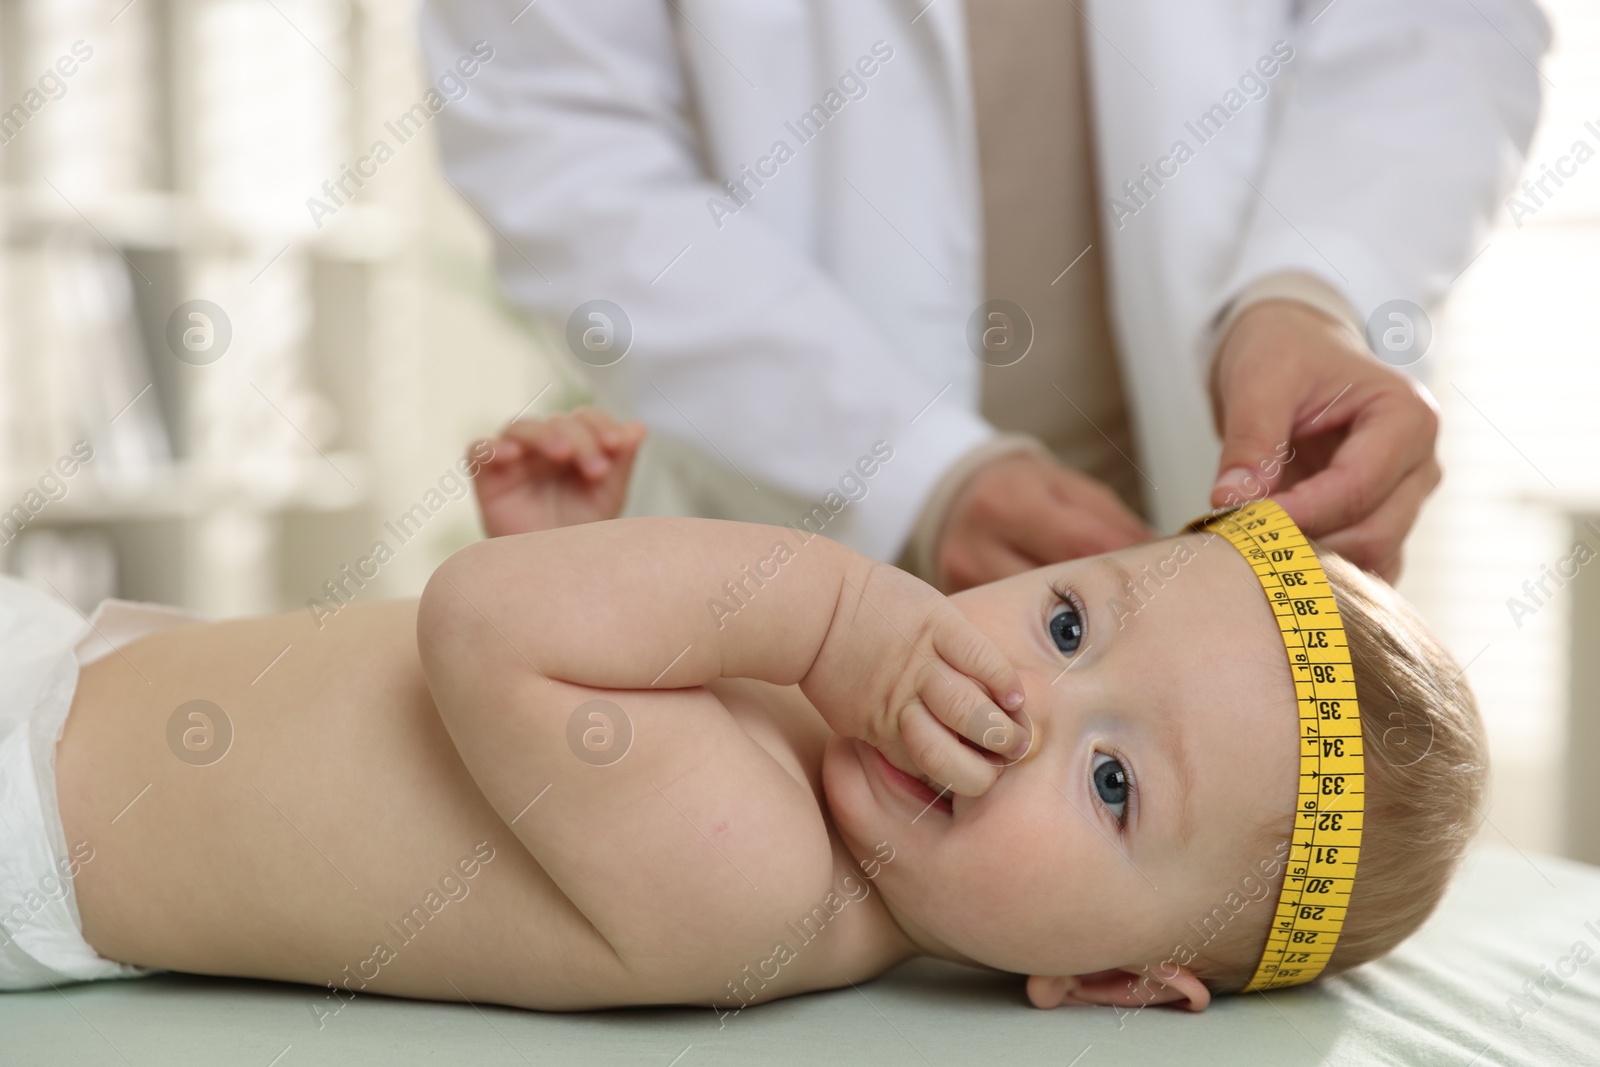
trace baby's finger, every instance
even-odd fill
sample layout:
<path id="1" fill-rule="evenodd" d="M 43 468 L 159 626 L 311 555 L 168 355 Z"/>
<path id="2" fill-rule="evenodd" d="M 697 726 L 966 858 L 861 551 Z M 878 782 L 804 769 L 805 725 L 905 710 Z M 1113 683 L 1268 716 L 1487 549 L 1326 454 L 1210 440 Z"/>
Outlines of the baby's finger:
<path id="1" fill-rule="evenodd" d="M 927 668 L 919 680 L 918 697 L 939 722 L 969 741 L 1002 757 L 1015 760 L 1025 753 L 1030 742 L 1029 733 L 1024 725 L 1008 716 L 971 680 L 946 666 L 942 669 Z"/>
<path id="2" fill-rule="evenodd" d="M 621 441 L 619 448 L 620 451 L 636 450 L 643 442 L 648 433 L 643 423 L 636 421 L 631 421 L 621 425 L 618 430 Z"/>
<path id="3" fill-rule="evenodd" d="M 962 744 L 922 703 L 914 701 L 902 710 L 900 718 L 900 731 L 907 750 L 919 769 L 936 783 L 964 796 L 979 796 L 988 790 L 998 777 L 1001 768 L 987 761 L 982 755 Z"/>
<path id="4" fill-rule="evenodd" d="M 582 407 L 571 413 L 573 417 L 584 422 L 605 450 L 609 452 L 614 452 L 621 447 L 625 439 L 620 426 L 608 412 L 596 407 Z"/>
<path id="5" fill-rule="evenodd" d="M 521 419 L 509 423 L 501 432 L 501 440 L 520 446 L 526 452 L 532 452 L 552 460 L 561 461 L 569 457 L 572 450 L 571 442 L 562 432 L 562 416 L 557 417 Z"/>
<path id="6" fill-rule="evenodd" d="M 611 468 L 611 462 L 604 449 L 597 429 L 581 411 L 561 416 L 561 433 L 573 446 L 573 464 L 590 479 L 597 479 L 604 476 Z"/>
<path id="7" fill-rule="evenodd" d="M 638 440 L 630 444 L 626 444 L 613 456 L 614 472 L 612 476 L 624 493 L 631 479 L 633 467 L 638 457 Z"/>
<path id="8" fill-rule="evenodd" d="M 934 649 L 944 661 L 985 688 L 996 703 L 1013 712 L 1022 707 L 1023 690 L 1020 678 L 1015 668 L 986 636 L 958 612 L 935 628 L 932 639 Z"/>
<path id="9" fill-rule="evenodd" d="M 534 451 L 557 464 L 571 463 L 591 479 L 602 477 L 610 468 L 610 461 L 603 453 L 595 433 L 586 421 L 569 413 L 538 420 L 521 420 L 506 427 L 505 436 L 518 439 Z"/>
<path id="10" fill-rule="evenodd" d="M 523 444 L 515 438 L 500 437 L 495 439 L 481 438 L 471 442 L 465 454 L 467 459 L 472 462 L 477 470 L 488 468 L 504 467 L 522 455 Z M 484 451 L 488 452 L 487 458 L 479 458 Z"/>

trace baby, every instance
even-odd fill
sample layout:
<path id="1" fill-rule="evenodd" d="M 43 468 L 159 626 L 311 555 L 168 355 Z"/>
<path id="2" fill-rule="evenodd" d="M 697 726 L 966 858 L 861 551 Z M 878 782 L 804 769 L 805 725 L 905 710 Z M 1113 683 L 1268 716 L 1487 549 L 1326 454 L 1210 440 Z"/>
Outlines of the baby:
<path id="1" fill-rule="evenodd" d="M 730 1012 L 778 997 L 861 982 L 923 954 L 1023 975 L 1033 1005 L 1170 1003 L 1194 1010 L 1247 984 L 1260 961 L 1284 873 L 1299 784 L 1297 693 L 1275 617 L 1246 559 L 1218 535 L 1198 532 L 1036 570 L 946 597 L 908 574 L 796 529 L 707 520 L 615 519 L 643 429 L 589 411 L 516 426 L 469 463 L 490 537 L 440 566 L 419 600 L 352 604 L 330 619 L 303 613 L 212 623 L 109 600 L 86 625 L 67 609 L 8 579 L 0 590 L 3 661 L 20 685 L 0 714 L 0 989 L 169 970 L 304 982 L 326 987 L 315 1010 L 325 1026 L 357 992 L 554 1010 L 679 1003 Z M 1327 974 L 1376 958 L 1414 931 L 1433 909 L 1470 838 L 1486 775 L 1483 733 L 1460 671 L 1390 589 L 1326 553 L 1321 557 L 1349 635 L 1366 753 L 1365 829 L 1353 898 Z"/>

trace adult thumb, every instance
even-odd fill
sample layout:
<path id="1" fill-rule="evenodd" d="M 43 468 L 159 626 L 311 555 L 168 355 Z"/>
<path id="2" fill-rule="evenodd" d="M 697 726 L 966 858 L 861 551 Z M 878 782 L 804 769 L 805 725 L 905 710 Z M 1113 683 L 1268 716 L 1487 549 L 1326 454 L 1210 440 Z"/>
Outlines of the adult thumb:
<path id="1" fill-rule="evenodd" d="M 1237 382 L 1221 396 L 1223 432 L 1223 448 L 1211 496 L 1212 507 L 1232 507 L 1270 495 L 1282 478 L 1285 458 L 1288 454 L 1297 398 L 1287 395 L 1283 383 L 1264 376 Z"/>

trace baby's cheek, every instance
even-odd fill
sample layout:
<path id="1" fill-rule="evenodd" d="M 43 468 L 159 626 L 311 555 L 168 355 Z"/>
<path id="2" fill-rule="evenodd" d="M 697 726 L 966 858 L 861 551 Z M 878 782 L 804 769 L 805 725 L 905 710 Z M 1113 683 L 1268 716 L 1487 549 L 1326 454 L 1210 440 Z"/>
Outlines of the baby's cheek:
<path id="1" fill-rule="evenodd" d="M 825 745 L 822 763 L 822 778 L 824 799 L 836 829 L 851 854 L 859 859 L 883 859 L 875 850 L 878 843 L 886 841 L 896 856 L 890 867 L 898 863 L 906 834 L 894 832 L 900 827 L 880 824 L 884 815 L 875 803 L 865 771 L 853 750 L 849 739 L 834 734 Z"/>

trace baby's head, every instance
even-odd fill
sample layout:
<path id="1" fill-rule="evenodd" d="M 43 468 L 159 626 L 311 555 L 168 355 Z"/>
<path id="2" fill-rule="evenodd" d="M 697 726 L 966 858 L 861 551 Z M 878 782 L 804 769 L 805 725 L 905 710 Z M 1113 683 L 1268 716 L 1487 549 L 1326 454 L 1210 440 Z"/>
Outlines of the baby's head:
<path id="1" fill-rule="evenodd" d="M 1285 644 L 1260 583 L 1240 553 L 1220 535 L 1192 533 L 1093 558 L 1050 566 L 960 593 L 952 598 L 1020 671 L 1034 743 L 982 797 L 943 796 L 893 769 L 868 745 L 835 737 L 823 765 L 830 806 L 845 841 L 862 858 L 886 840 L 895 850 L 875 881 L 906 933 L 932 954 L 1029 975 L 1028 996 L 1041 1008 L 1068 1002 L 1137 1006 L 1174 1001 L 1198 1011 L 1216 994 L 1240 991 L 1257 969 L 1282 883 L 1298 789 L 1300 723 Z M 1365 757 L 1365 823 L 1349 912 L 1325 975 L 1383 955 L 1415 930 L 1433 910 L 1472 835 L 1487 773 L 1482 725 L 1459 668 L 1397 594 L 1337 557 L 1318 552 L 1344 622 L 1359 700 Z"/>

